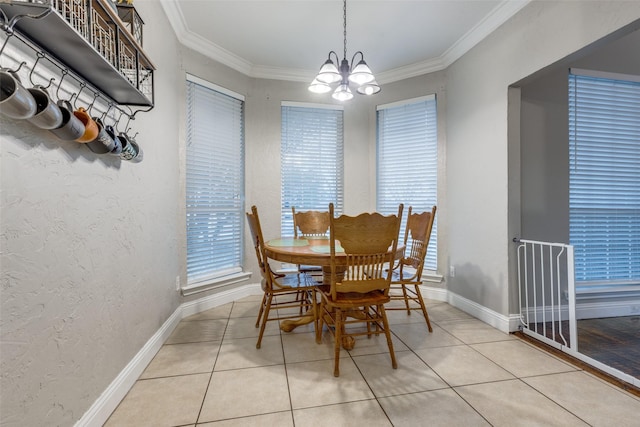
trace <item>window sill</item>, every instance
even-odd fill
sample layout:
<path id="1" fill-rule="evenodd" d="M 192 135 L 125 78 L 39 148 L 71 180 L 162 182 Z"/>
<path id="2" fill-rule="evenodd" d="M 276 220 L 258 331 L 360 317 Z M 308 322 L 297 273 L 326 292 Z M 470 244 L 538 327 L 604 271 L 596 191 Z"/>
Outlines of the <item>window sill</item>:
<path id="1" fill-rule="evenodd" d="M 251 272 L 239 272 L 236 273 L 211 279 L 187 285 L 181 288 L 181 292 L 183 296 L 187 296 L 207 291 L 220 287 L 238 283 L 245 281 L 251 277 Z"/>
<path id="2" fill-rule="evenodd" d="M 444 276 L 441 275 L 434 271 L 424 272 L 424 270 L 422 276 L 423 282 L 439 283 L 443 282 Z"/>

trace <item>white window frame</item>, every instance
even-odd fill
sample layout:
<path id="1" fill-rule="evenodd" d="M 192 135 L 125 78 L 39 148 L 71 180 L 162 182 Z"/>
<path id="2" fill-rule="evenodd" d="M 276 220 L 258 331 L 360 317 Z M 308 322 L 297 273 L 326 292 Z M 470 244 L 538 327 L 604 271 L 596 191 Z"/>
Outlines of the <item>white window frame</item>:
<path id="1" fill-rule="evenodd" d="M 435 94 L 429 95 L 377 106 L 376 123 L 376 206 L 378 211 L 387 214 L 397 212 L 398 203 L 403 203 L 405 207 L 401 228 L 401 237 L 404 237 L 408 207 L 412 206 L 413 212 L 417 213 L 431 210 L 432 206 L 437 204 L 438 157 L 437 116 L 437 102 Z M 411 135 L 392 134 L 396 130 L 392 128 L 386 129 L 381 121 L 396 120 L 400 129 L 408 130 L 406 124 L 399 122 L 403 110 L 421 103 L 425 103 L 425 113 L 433 116 L 424 118 L 429 122 L 424 124 L 420 130 Z M 436 214 L 423 271 L 426 280 L 439 281 L 442 277 L 437 271 L 438 260 L 437 255 L 437 227 L 438 215 Z M 396 187 L 391 192 L 391 187 L 385 183 L 393 181 L 394 185 L 405 180 L 405 193 Z M 424 184 L 425 192 L 416 193 L 415 190 L 420 183 Z M 386 111 L 396 116 L 387 118 L 381 117 Z M 391 164 L 395 157 L 403 164 Z M 384 143 L 389 147 L 382 147 Z M 419 161 L 425 162 L 419 165 Z M 420 176 L 421 180 L 415 179 Z"/>
<path id="2" fill-rule="evenodd" d="M 187 73 L 186 144 L 186 183 L 187 271 L 187 285 L 182 287 L 182 294 L 187 295 L 246 280 L 251 275 L 242 270 L 244 226 L 245 221 L 244 194 L 244 96 Z M 210 222 L 218 213 L 237 217 L 229 224 L 224 220 L 225 228 L 230 228 L 231 239 L 224 240 L 228 247 L 222 251 L 216 246 L 215 236 L 211 233 L 198 241 L 192 238 L 194 234 L 203 235 L 209 228 L 202 230 L 202 222 L 192 222 L 189 217 L 196 212 L 207 215 Z M 202 95 L 212 96 L 211 102 L 199 104 L 200 108 L 206 107 L 211 109 L 205 112 L 190 111 L 189 91 L 193 89 L 201 90 Z M 215 127 L 215 108 L 225 107 L 227 101 L 230 107 L 224 112 L 232 117 L 230 122 L 226 116 L 221 126 Z M 223 156 L 225 164 L 236 161 L 237 170 L 227 170 L 223 176 L 219 174 Z M 194 194 L 205 194 L 207 198 L 198 206 L 190 201 Z M 221 199 L 232 202 L 223 212 L 213 208 Z M 229 190 L 228 197 L 219 192 L 212 196 L 211 191 L 219 187 L 220 182 L 225 184 L 225 190 Z M 195 263 L 212 262 L 217 260 L 223 264 L 216 266 L 196 266 Z M 196 129 L 190 128 L 196 120 L 201 125 Z M 239 129 L 229 128 L 230 124 L 239 124 Z M 192 138 L 192 132 L 198 132 L 198 138 Z M 223 145 L 213 146 L 216 142 Z"/>
<path id="3" fill-rule="evenodd" d="M 293 222 L 291 206 L 295 206 L 296 211 L 313 210 L 328 211 L 329 203 L 334 203 L 336 214 L 341 214 L 343 209 L 344 189 L 344 125 L 343 106 L 333 105 L 283 101 L 281 105 L 282 124 L 281 149 L 281 235 L 293 235 Z M 323 112 L 337 112 L 336 116 L 323 116 L 327 121 L 336 120 L 336 129 L 317 128 L 312 130 L 326 132 L 326 134 L 319 136 L 314 134 L 306 137 L 307 146 L 292 154 L 287 146 L 287 138 L 291 141 L 303 137 L 286 128 L 288 124 L 285 115 L 285 108 L 292 113 L 319 114 Z M 329 197 L 325 193 L 323 202 L 315 197 L 318 193 L 319 184 L 334 187 L 326 191 L 336 197 Z M 324 177 L 321 183 L 315 180 L 319 176 Z M 327 147 L 325 152 L 318 152 L 322 149 L 321 145 Z M 309 171 L 316 169 L 316 174 L 310 174 Z M 330 157 L 322 154 L 326 152 Z M 326 122 L 320 124 L 326 126 Z M 319 167 L 323 169 L 318 171 Z"/>
<path id="4" fill-rule="evenodd" d="M 574 247 L 575 272 L 576 282 L 582 287 L 619 286 L 624 287 L 640 285 L 640 250 L 637 249 L 640 241 L 640 101 L 640 76 L 611 73 L 589 70 L 571 69 L 568 77 L 569 89 L 569 230 L 570 242 Z"/>

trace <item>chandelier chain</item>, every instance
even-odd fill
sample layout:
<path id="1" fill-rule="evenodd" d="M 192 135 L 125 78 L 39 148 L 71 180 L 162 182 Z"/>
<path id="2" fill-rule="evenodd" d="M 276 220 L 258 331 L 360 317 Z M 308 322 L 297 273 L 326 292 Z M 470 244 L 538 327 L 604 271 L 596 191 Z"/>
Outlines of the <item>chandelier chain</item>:
<path id="1" fill-rule="evenodd" d="M 346 6 L 346 0 L 344 0 L 343 7 L 343 25 L 344 31 L 343 29 L 344 43 L 344 53 L 343 58 L 346 59 L 347 53 L 347 19 L 346 15 L 347 11 Z"/>

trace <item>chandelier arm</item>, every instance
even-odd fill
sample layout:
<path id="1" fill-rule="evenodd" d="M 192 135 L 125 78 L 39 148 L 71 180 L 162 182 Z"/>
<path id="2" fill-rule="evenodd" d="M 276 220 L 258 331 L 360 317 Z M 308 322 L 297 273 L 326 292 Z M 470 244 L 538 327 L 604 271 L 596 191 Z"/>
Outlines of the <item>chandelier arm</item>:
<path id="1" fill-rule="evenodd" d="M 335 58 L 335 63 L 337 67 L 339 67 L 340 62 L 338 54 L 336 52 L 332 50 L 333 51 L 330 51 L 328 55 L 328 59 L 332 59 L 331 56 L 331 54 L 333 54 Z"/>
<path id="2" fill-rule="evenodd" d="M 363 60 L 364 60 L 364 56 L 362 52 L 363 51 L 356 51 L 353 56 L 351 62 L 353 68 L 357 63 L 355 61 L 356 56 L 359 54 L 360 54 L 360 59 Z"/>

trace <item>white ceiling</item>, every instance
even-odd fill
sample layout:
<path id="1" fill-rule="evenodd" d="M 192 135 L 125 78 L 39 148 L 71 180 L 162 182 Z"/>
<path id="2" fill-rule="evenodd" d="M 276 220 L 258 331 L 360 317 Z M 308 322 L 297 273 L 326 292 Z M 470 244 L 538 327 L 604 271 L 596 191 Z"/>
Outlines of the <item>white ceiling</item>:
<path id="1" fill-rule="evenodd" d="M 337 0 L 161 0 L 163 7 L 178 38 L 184 45 L 251 77 L 301 81 L 310 81 L 332 49 L 343 59 L 343 2 Z M 347 0 L 347 58 L 349 62 L 356 51 L 360 50 L 381 84 L 443 69 L 448 66 L 527 4 L 531 0 Z"/>

